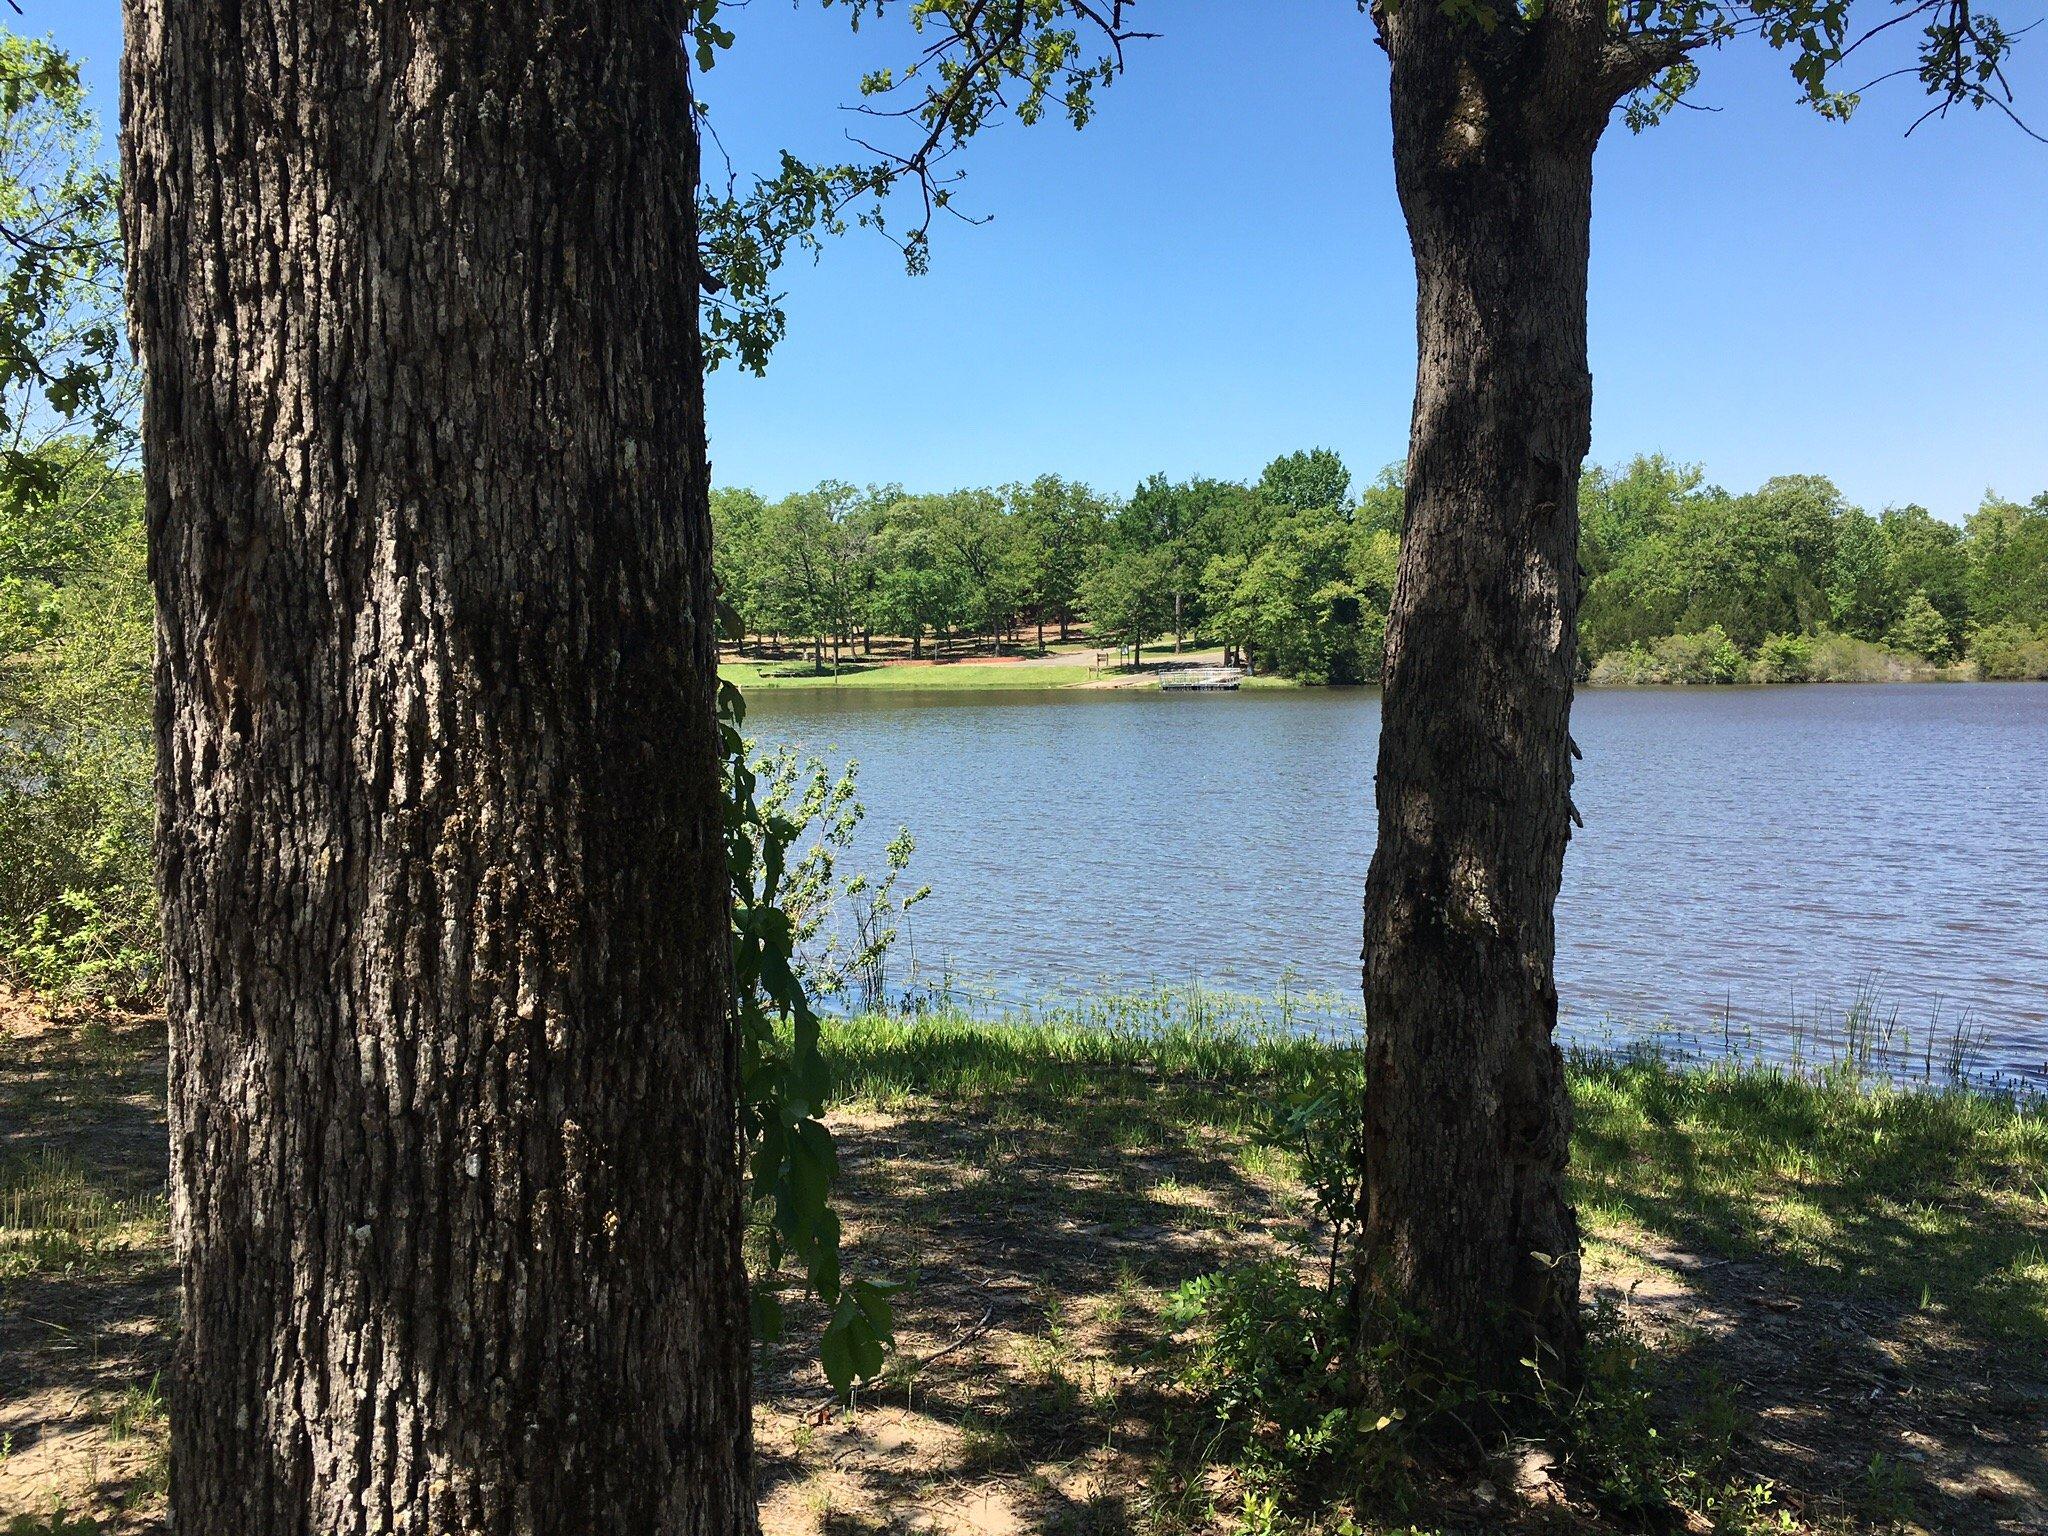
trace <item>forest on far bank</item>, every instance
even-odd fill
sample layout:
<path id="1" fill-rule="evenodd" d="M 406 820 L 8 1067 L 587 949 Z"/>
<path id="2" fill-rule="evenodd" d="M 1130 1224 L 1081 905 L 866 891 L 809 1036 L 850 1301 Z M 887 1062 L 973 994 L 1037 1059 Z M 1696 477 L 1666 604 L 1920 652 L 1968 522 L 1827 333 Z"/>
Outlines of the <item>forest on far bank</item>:
<path id="1" fill-rule="evenodd" d="M 1320 448 L 1277 457 L 1251 482 L 1153 475 L 1124 498 L 1049 473 L 1028 483 L 927 494 L 833 482 L 774 501 L 741 487 L 714 490 L 715 557 L 721 585 L 748 642 L 801 643 L 817 667 L 856 662 L 878 634 L 907 638 L 913 657 L 942 659 L 972 641 L 1035 649 L 1085 623 L 1097 641 L 1130 651 L 1161 644 L 1217 644 L 1250 669 L 1319 684 L 1376 681 L 1399 552 L 1402 488 L 1399 465 L 1359 487 L 1336 453 Z M 1581 676 L 1595 684 L 1856 681 L 1935 676 L 2048 678 L 2048 491 L 2023 504 L 1990 493 L 1960 527 L 1910 503 L 1873 513 L 1850 504 L 1825 476 L 1787 474 L 1740 495 L 1708 482 L 1702 468 L 1654 455 L 1586 472 L 1581 482 Z"/>

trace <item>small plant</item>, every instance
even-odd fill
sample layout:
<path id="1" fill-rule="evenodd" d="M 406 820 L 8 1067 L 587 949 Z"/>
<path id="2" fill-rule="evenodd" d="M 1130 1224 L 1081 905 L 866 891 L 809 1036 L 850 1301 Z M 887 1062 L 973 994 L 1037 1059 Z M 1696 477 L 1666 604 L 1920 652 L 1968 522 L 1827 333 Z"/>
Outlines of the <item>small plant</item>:
<path id="1" fill-rule="evenodd" d="M 6 1536 L 99 1536 L 101 1526 L 97 1520 L 82 1515 L 72 1516 L 61 1500 L 46 1519 L 24 1514 L 15 1517 L 6 1528 Z"/>
<path id="2" fill-rule="evenodd" d="M 1907 1520 L 1915 1513 L 1914 1479 L 1905 1464 L 1880 1452 L 1873 1455 L 1851 1489 L 1851 1502 L 1870 1518 L 1895 1522 Z"/>
<path id="3" fill-rule="evenodd" d="M 1278 1096 L 1272 1114 L 1257 1136 L 1261 1144 L 1291 1155 L 1309 1194 L 1312 1215 L 1328 1232 L 1326 1288 L 1333 1295 L 1338 1286 L 1340 1257 L 1354 1237 L 1363 1196 L 1362 1164 L 1357 1149 L 1357 1129 L 1363 1122 L 1364 1066 L 1361 1052 L 1335 1052 L 1292 1091 Z"/>
<path id="4" fill-rule="evenodd" d="M 157 1432 L 165 1423 L 165 1407 L 161 1393 L 161 1377 L 153 1376 L 147 1386 L 131 1386 L 116 1403 L 108 1419 L 107 1434 L 110 1441 L 116 1443 Z"/>
<path id="5" fill-rule="evenodd" d="M 1281 1259 L 1205 1275 L 1181 1286 L 1169 1299 L 1164 1313 L 1168 1324 L 1191 1335 L 1179 1350 L 1177 1382 L 1199 1402 L 1206 1424 L 1196 1434 L 1206 1459 L 1235 1467 L 1250 1489 L 1304 1502 L 1335 1488 L 1376 1436 L 1397 1421 L 1391 1416 L 1368 1418 L 1343 1378 L 1348 1330 L 1345 1307 L 1323 1287 L 1303 1283 L 1293 1260 Z"/>
<path id="6" fill-rule="evenodd" d="M 829 1382 L 840 1393 L 880 1372 L 893 1336 L 892 1284 L 842 1276 L 839 1220 L 830 1200 L 838 1169 L 833 1137 L 821 1119 L 832 1087 L 816 1014 L 797 966 L 798 933 L 785 887 L 790 851 L 805 823 L 757 799 L 757 781 L 741 731 L 746 707 L 737 687 L 719 683 L 720 726 L 725 760 L 727 858 L 732 888 L 733 978 L 740 1051 L 740 1130 L 755 1203 L 771 1211 L 764 1256 L 771 1273 L 791 1258 L 800 1266 L 810 1289 L 831 1312 L 820 1341 L 820 1359 Z M 780 1335 L 781 1303 L 766 1285 L 756 1285 L 751 1299 L 756 1332 L 766 1340 Z"/>
<path id="7" fill-rule="evenodd" d="M 1682 1414 L 1672 1413 L 1665 1400 L 1682 1394 L 1658 1372 L 1647 1341 L 1610 1301 L 1603 1300 L 1588 1313 L 1582 1379 L 1568 1391 L 1545 1381 L 1538 1395 L 1552 1418 L 1548 1439 L 1561 1451 L 1562 1468 L 1577 1490 L 1613 1514 L 1637 1520 L 1676 1510 L 1691 1511 L 1731 1534 L 1789 1529 L 1769 1481 L 1744 1481 L 1729 1466 L 1738 1416 L 1725 1382 L 1706 1374 L 1683 1384 L 1692 1406 Z"/>

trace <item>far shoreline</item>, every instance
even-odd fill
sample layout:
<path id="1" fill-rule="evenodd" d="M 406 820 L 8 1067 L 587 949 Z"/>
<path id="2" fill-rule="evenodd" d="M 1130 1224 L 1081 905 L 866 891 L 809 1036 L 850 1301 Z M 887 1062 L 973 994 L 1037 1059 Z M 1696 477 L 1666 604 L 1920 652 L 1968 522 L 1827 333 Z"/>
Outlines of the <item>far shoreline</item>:
<path id="1" fill-rule="evenodd" d="M 797 670 L 787 663 L 719 662 L 719 676 L 751 695 L 789 692 L 992 693 L 1159 692 L 1161 675 L 1175 665 L 1201 664 L 1195 652 L 1134 672 L 1038 658 L 953 660 L 915 665 L 892 661 L 845 666 L 840 672 Z M 1745 679 L 1723 682 L 1674 682 L 1578 681 L 1576 692 L 1620 693 L 1772 691 L 1803 688 L 2041 684 L 2045 679 L 1985 678 L 1959 666 L 1920 676 L 1768 681 Z M 1245 676 L 1238 691 L 1377 691 L 1380 683 L 1314 683 L 1267 674 Z"/>

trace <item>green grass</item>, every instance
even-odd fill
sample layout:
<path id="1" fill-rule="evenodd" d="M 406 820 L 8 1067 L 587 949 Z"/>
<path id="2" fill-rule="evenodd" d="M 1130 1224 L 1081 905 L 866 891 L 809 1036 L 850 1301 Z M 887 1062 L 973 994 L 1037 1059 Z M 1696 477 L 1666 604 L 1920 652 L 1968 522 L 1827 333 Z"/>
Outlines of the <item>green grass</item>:
<path id="1" fill-rule="evenodd" d="M 0 1158 L 0 1280 L 88 1267 L 114 1255 L 160 1245 L 168 1212 L 161 1194 L 127 1199 L 110 1193 L 93 1169 L 73 1157 L 45 1148 L 27 1154 Z"/>
<path id="2" fill-rule="evenodd" d="M 975 690 L 1034 691 L 1065 688 L 1090 681 L 1096 674 L 1085 664 L 1053 663 L 1027 666 L 1014 662 L 982 662 L 962 661 L 930 665 L 847 665 L 836 678 L 829 669 L 819 674 L 803 663 L 720 663 L 720 676 L 750 692 L 828 688 L 934 691 Z"/>
<path id="3" fill-rule="evenodd" d="M 813 671 L 808 662 L 722 662 L 719 675 L 750 692 L 825 689 L 877 689 L 897 691 L 1045 691 L 1071 688 L 1103 678 L 1127 677 L 1113 667 L 1099 672 L 1084 662 L 1017 663 L 982 660 L 966 660 L 927 666 L 847 663 L 836 677 L 829 668 L 822 673 Z M 1296 680 L 1267 674 L 1243 679 L 1240 686 L 1251 690 L 1290 689 L 1305 686 Z M 1140 691 L 1157 687 L 1156 677 L 1125 683 L 1125 687 Z"/>
<path id="4" fill-rule="evenodd" d="M 1925 1311 L 1996 1339 L 2048 1340 L 2048 1112 L 1981 1094 L 1903 1091 L 1854 1083 L 1839 1073 L 1806 1078 L 1759 1066 L 1698 1070 L 1644 1060 L 1620 1064 L 1575 1059 L 1570 1072 L 1577 1117 L 1573 1162 L 1576 1194 L 1595 1238 L 1652 1235 L 1683 1247 L 1772 1261 L 1803 1287 L 1886 1302 L 1902 1313 Z M 914 1021 L 873 1017 L 827 1023 L 826 1046 L 844 1100 L 883 1108 L 918 1100 L 1051 1105 L 1117 1143 L 1150 1134 L 1175 1138 L 1253 1128 L 1279 1094 L 1328 1079 L 1343 1047 L 1300 1037 L 1272 1025 L 1255 1005 L 1184 991 L 1102 1001 L 1052 1018 L 986 1024 L 944 1014 Z M 1271 1149 L 1253 1143 L 1237 1154 L 1253 1177 L 1270 1174 Z"/>
<path id="5" fill-rule="evenodd" d="M 1574 1157 L 1581 1204 L 1597 1221 L 1618 1228 L 1635 1227 L 1722 1252 L 1765 1254 L 1817 1288 L 1873 1295 L 1902 1306 L 1942 1312 L 2000 1337 L 2048 1338 L 2048 1112 L 1962 1091 L 1918 1092 L 1855 1083 L 1839 1073 L 1804 1079 L 1766 1068 L 1679 1069 L 1660 1064 L 1578 1065 L 1572 1075 L 1577 1118 Z"/>

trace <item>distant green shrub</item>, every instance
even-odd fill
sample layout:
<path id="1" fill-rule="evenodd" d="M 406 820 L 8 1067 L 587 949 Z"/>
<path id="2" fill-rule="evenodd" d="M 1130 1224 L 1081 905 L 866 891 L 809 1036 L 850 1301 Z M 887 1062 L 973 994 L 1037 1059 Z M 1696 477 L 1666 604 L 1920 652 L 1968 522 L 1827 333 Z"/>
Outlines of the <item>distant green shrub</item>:
<path id="1" fill-rule="evenodd" d="M 1769 684 L 1807 682 L 1813 677 L 1814 646 L 1811 638 L 1801 635 L 1781 634 L 1769 636 L 1759 645 L 1756 655 L 1750 666 L 1751 681 Z"/>
<path id="2" fill-rule="evenodd" d="M 1823 682 L 1872 682 L 1907 681 L 1932 675 L 1928 664 L 1918 658 L 1905 656 L 1882 645 L 1842 634 L 1822 633 L 1812 638 L 1811 680 Z"/>
<path id="3" fill-rule="evenodd" d="M 2017 622 L 2004 621 L 1982 626 L 1971 638 L 1968 655 L 1982 678 L 2003 680 L 2048 679 L 2048 628 L 2037 631 Z"/>
<path id="4" fill-rule="evenodd" d="M 1710 684 L 1735 682 L 1742 674 L 1745 666 L 1742 654 L 1724 630 L 1717 624 L 1697 633 L 1666 636 L 1652 643 L 1652 652 L 1667 681 L 1679 684 Z"/>
<path id="5" fill-rule="evenodd" d="M 1624 649 L 1608 652 L 1597 659 L 1590 670 L 1589 681 L 1593 686 L 1637 686 L 1658 684 L 1666 681 L 1650 651 L 1640 643 Z"/>
<path id="6" fill-rule="evenodd" d="M 1953 651 L 1953 638 L 1948 621 L 1929 599 L 1924 591 L 1915 591 L 1908 600 L 1898 620 L 1887 633 L 1886 638 L 1896 650 L 1937 661 L 1947 659 Z"/>

